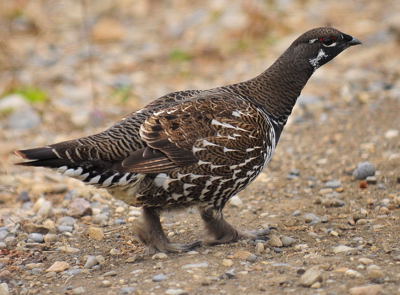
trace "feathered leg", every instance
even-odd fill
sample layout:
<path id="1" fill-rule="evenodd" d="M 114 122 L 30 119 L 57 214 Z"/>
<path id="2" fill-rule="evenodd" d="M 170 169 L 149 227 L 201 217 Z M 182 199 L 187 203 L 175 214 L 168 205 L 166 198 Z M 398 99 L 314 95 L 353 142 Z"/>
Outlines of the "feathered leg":
<path id="1" fill-rule="evenodd" d="M 259 230 L 252 231 L 248 232 L 244 231 L 240 231 L 236 229 L 223 218 L 222 209 L 218 209 L 207 207 L 203 208 L 200 208 L 200 213 L 203 220 L 205 224 L 206 228 L 210 235 L 212 235 L 214 239 L 203 242 L 208 245 L 215 245 L 235 242 L 241 239 L 262 240 L 267 240 L 270 232 L 270 228 Z"/>
<path id="2" fill-rule="evenodd" d="M 189 251 L 201 245 L 200 240 L 192 243 L 186 244 L 171 243 L 166 236 L 162 228 L 160 220 L 159 210 L 152 208 L 143 208 L 142 215 L 142 220 L 136 227 L 136 231 L 140 239 L 143 243 L 147 245 L 149 254 L 153 254 L 157 252 L 174 252 L 172 253 Z"/>

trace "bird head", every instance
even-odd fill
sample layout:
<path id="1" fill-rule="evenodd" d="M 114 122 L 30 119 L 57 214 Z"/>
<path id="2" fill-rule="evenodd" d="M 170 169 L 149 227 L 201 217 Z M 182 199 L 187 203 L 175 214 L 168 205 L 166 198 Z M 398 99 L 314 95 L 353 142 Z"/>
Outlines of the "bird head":
<path id="1" fill-rule="evenodd" d="M 296 61 L 306 62 L 308 66 L 315 70 L 335 57 L 340 53 L 351 46 L 362 44 L 359 40 L 332 27 L 320 27 L 307 31 L 295 40 L 289 48 L 290 56 L 294 57 Z"/>

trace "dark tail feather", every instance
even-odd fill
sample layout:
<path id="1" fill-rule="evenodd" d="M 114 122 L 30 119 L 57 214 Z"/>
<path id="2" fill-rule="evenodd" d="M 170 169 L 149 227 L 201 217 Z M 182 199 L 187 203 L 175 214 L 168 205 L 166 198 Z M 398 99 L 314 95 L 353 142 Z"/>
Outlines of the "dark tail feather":
<path id="1" fill-rule="evenodd" d="M 29 166 L 56 168 L 71 163 L 68 160 L 59 158 L 52 147 L 41 147 L 39 148 L 29 149 L 25 150 L 21 150 L 15 151 L 15 154 L 23 158 L 29 160 L 33 161 L 16 163 L 16 165 Z"/>

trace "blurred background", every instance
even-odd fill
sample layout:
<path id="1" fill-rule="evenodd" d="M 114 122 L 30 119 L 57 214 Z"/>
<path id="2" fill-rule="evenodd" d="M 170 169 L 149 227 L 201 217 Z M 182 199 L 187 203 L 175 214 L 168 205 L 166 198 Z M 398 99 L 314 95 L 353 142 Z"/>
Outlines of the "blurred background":
<path id="1" fill-rule="evenodd" d="M 347 51 L 333 62 L 318 70 L 303 92 L 298 109 L 291 120 L 299 123 L 311 116 L 326 117 L 324 110 L 334 107 L 345 109 L 350 104 L 380 103 L 386 96 L 399 97 L 400 51 L 400 1 L 392 0 L 373 1 L 365 0 L 340 1 L 294 0 L 118 0 L 30 0 L 5 0 L 0 2 L 0 110 L 1 170 L 10 172 L 16 159 L 11 153 L 17 148 L 37 146 L 88 134 L 103 129 L 126 114 L 134 111 L 153 99 L 172 91 L 187 89 L 203 89 L 236 82 L 250 78 L 265 70 L 287 47 L 298 35 L 313 27 L 331 25 L 362 40 L 365 45 Z"/>

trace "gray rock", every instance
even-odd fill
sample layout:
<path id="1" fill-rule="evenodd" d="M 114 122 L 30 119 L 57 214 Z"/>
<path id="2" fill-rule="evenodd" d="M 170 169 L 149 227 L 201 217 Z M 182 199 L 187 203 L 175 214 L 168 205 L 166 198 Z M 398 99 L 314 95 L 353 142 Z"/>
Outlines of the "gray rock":
<path id="1" fill-rule="evenodd" d="M 353 172 L 353 176 L 355 179 L 362 180 L 368 177 L 369 176 L 374 176 L 376 171 L 376 169 L 374 165 L 372 163 L 368 162 L 361 162 L 363 163 L 359 163 L 357 167 Z"/>
<path id="2" fill-rule="evenodd" d="M 188 292 L 182 289 L 177 289 L 171 288 L 166 290 L 165 294 L 170 295 L 183 295 L 188 294 Z"/>
<path id="3" fill-rule="evenodd" d="M 300 283 L 302 286 L 309 287 L 315 283 L 317 282 L 321 282 L 322 280 L 322 271 L 318 266 L 314 266 L 310 268 L 300 277 Z"/>
<path id="4" fill-rule="evenodd" d="M 6 238 L 9 233 L 10 232 L 6 229 L 2 230 L 0 232 L 0 241 L 2 241 Z"/>
<path id="5" fill-rule="evenodd" d="M 290 246 L 296 243 L 296 239 L 292 238 L 293 237 L 283 236 L 281 239 L 283 246 L 286 247 Z"/>
<path id="6" fill-rule="evenodd" d="M 9 116 L 7 121 L 7 125 L 10 129 L 21 130 L 27 130 L 32 129 L 36 127 L 41 124 L 41 119 L 37 111 L 36 112 L 33 108 L 29 107 L 22 108 L 15 111 Z"/>
<path id="7" fill-rule="evenodd" d="M 96 257 L 97 256 L 89 255 L 87 258 L 86 262 L 84 266 L 84 268 L 89 269 L 98 264 L 99 263 Z"/>
<path id="8" fill-rule="evenodd" d="M 75 217 L 80 217 L 86 215 L 92 215 L 92 210 L 90 202 L 82 198 L 76 198 L 70 203 L 69 207 L 68 214 Z"/>
<path id="9" fill-rule="evenodd" d="M 166 275 L 162 274 L 156 274 L 158 275 L 154 275 L 152 278 L 152 281 L 155 282 L 160 282 L 166 280 L 168 277 Z"/>
<path id="10" fill-rule="evenodd" d="M 42 234 L 38 233 L 31 233 L 30 235 L 29 233 L 28 239 L 32 240 L 34 242 L 39 243 L 43 243 L 44 241 L 44 236 Z"/>
<path id="11" fill-rule="evenodd" d="M 105 273 L 104 272 L 103 277 L 113 276 L 116 276 L 117 274 L 117 272 L 115 271 L 109 271 Z"/>
<path id="12" fill-rule="evenodd" d="M 342 185 L 340 180 L 332 180 L 327 182 L 326 182 L 324 186 L 328 188 L 332 188 L 333 189 L 341 187 Z"/>
<path id="13" fill-rule="evenodd" d="M 72 232 L 74 228 L 72 227 L 74 226 L 61 225 L 57 227 L 58 231 L 62 233 L 65 232 Z"/>
<path id="14" fill-rule="evenodd" d="M 70 216 L 66 216 L 59 218 L 57 222 L 60 225 L 68 226 L 72 226 L 72 227 L 74 226 L 76 222 L 75 218 L 74 218 Z"/>
<path id="15" fill-rule="evenodd" d="M 322 221 L 321 220 L 317 215 L 316 215 L 312 213 L 306 213 L 305 215 L 304 213 L 304 218 L 306 223 L 308 223 L 312 225 L 317 224 Z"/>
<path id="16" fill-rule="evenodd" d="M 202 263 L 187 264 L 182 266 L 182 269 L 197 268 L 205 268 L 209 266 L 208 262 L 200 262 Z"/>
<path id="17" fill-rule="evenodd" d="M 119 294 L 124 295 L 131 295 L 135 293 L 136 289 L 135 287 L 123 287 L 122 289 L 121 287 Z"/>

